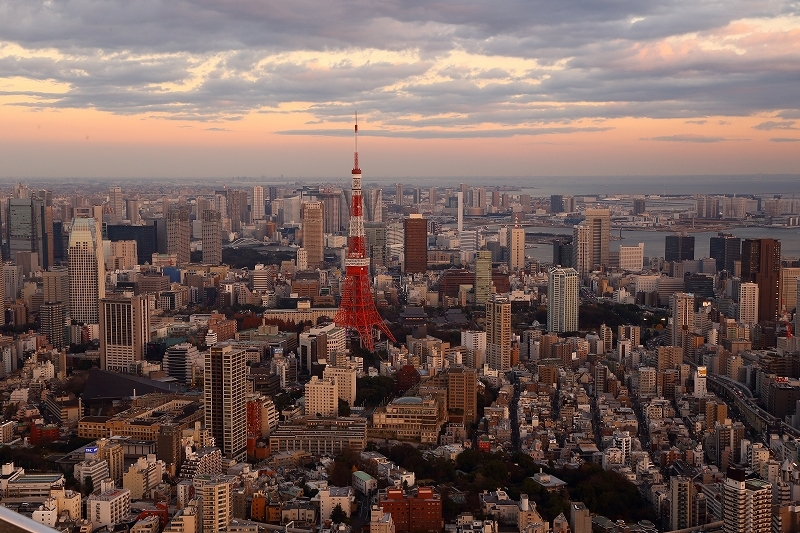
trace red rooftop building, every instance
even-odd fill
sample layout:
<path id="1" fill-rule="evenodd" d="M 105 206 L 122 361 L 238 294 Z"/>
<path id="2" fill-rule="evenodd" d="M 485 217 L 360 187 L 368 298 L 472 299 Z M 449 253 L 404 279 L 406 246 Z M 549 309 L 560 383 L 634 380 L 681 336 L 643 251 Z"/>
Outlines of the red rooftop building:
<path id="1" fill-rule="evenodd" d="M 396 533 L 439 533 L 443 530 L 442 503 L 440 495 L 435 493 L 432 487 L 419 487 L 415 494 L 411 493 L 405 494 L 402 489 L 392 488 L 387 489 L 386 493 L 379 496 L 379 505 L 383 511 L 392 515 L 392 519 L 395 525 Z"/>

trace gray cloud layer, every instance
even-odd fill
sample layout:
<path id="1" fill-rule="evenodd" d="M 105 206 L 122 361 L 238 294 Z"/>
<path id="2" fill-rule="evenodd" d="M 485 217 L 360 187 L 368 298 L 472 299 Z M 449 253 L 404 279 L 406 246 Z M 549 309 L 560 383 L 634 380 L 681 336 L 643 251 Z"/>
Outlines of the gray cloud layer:
<path id="1" fill-rule="evenodd" d="M 377 0 L 324 1 L 198 0 L 85 0 L 61 1 L 8 0 L 0 5 L 0 40 L 20 46 L 26 53 L 0 48 L 0 77 L 19 77 L 65 84 L 66 92 L 0 92 L 7 96 L 34 96 L 32 107 L 91 108 L 122 114 L 143 114 L 205 121 L 236 120 L 251 112 L 277 112 L 282 104 L 301 102 L 307 106 L 318 124 L 350 121 L 354 108 L 385 128 L 378 135 L 464 137 L 479 135 L 468 128 L 485 127 L 485 136 L 535 135 L 543 131 L 602 131 L 602 125 L 570 124 L 581 119 L 593 122 L 620 117 L 668 117 L 739 116 L 772 111 L 785 120 L 760 123 L 755 129 L 795 129 L 790 119 L 800 117 L 800 53 L 796 42 L 749 42 L 745 36 L 732 44 L 741 50 L 695 44 L 725 33 L 728 23 L 746 18 L 772 18 L 798 15 L 797 4 L 778 0 L 748 1 L 675 0 L 555 3 L 542 0 L 468 1 Z M 478 64 L 448 59 L 450 53 L 488 56 L 491 61 Z M 718 142 L 726 139 L 682 136 L 652 140 Z M 340 55 L 336 63 L 320 68 L 314 56 Z M 665 39 L 675 48 L 670 55 L 657 53 Z M 375 49 L 377 59 L 365 60 L 361 51 Z"/>

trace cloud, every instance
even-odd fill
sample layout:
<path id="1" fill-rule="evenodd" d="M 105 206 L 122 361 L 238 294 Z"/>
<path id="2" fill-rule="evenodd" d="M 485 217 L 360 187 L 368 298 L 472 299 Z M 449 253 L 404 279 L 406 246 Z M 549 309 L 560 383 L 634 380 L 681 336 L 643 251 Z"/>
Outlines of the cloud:
<path id="1" fill-rule="evenodd" d="M 581 120 L 639 117 L 680 119 L 702 126 L 706 116 L 743 116 L 770 112 L 785 120 L 800 118 L 796 89 L 800 68 L 800 16 L 788 1 L 680 0 L 577 2 L 558 7 L 545 0 L 445 1 L 396 0 L 339 2 L 255 0 L 73 0 L 65 3 L 42 0 L 8 0 L 0 5 L 0 78 L 24 80 L 2 88 L 5 102 L 37 109 L 96 109 L 111 113 L 199 121 L 238 120 L 249 114 L 293 111 L 311 114 L 311 123 L 333 124 L 349 120 L 355 107 L 387 131 L 448 130 L 455 137 L 470 129 L 486 131 L 534 130 L 579 125 Z"/>
<path id="2" fill-rule="evenodd" d="M 223 132 L 228 132 L 232 131 L 231 129 L 218 127 L 208 127 L 210 128 L 206 128 L 205 127 L 206 131 Z"/>
<path id="3" fill-rule="evenodd" d="M 646 141 L 682 142 L 685 143 L 715 143 L 733 140 L 722 137 L 717 137 L 697 135 L 687 134 L 676 134 L 678 135 L 661 136 L 639 139 Z"/>
<path id="4" fill-rule="evenodd" d="M 431 129 L 409 130 L 367 130 L 359 129 L 359 135 L 379 137 L 408 138 L 422 139 L 435 138 L 461 139 L 466 138 L 501 138 L 519 136 L 534 136 L 556 134 L 565 134 L 579 132 L 600 132 L 612 129 L 608 127 L 552 127 L 548 128 L 519 128 L 484 130 L 443 130 Z M 285 135 L 334 136 L 332 137 L 353 136 L 352 130 L 325 129 L 286 130 L 275 132 L 278 134 Z"/>
<path id="5" fill-rule="evenodd" d="M 707 120 L 703 119 L 699 119 L 701 120 L 686 120 L 685 123 L 690 124 L 692 124 L 703 125 L 707 123 Z"/>
<path id="6" fill-rule="evenodd" d="M 775 137 L 769 139 L 771 142 L 782 143 L 800 142 L 800 138 Z"/>
<path id="7" fill-rule="evenodd" d="M 800 129 L 794 126 L 794 121 L 767 121 L 752 127 L 755 129 L 768 131 L 773 130 L 795 130 Z"/>

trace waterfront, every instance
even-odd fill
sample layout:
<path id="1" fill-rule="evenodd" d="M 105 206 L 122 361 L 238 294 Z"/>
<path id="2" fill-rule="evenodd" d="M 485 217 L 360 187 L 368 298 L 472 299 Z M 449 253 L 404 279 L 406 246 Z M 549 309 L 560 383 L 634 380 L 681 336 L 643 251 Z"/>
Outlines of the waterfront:
<path id="1" fill-rule="evenodd" d="M 795 259 L 800 258 L 800 227 L 783 228 L 763 227 L 737 227 L 724 230 L 739 238 L 775 238 L 781 240 L 782 256 L 788 259 Z M 621 230 L 622 240 L 613 240 L 610 244 L 610 251 L 618 251 L 621 245 L 634 246 L 640 242 L 644 243 L 644 257 L 663 257 L 665 237 L 674 233 L 667 231 L 637 230 Z M 717 231 L 691 232 L 695 239 L 695 259 L 709 257 L 709 238 L 717 235 Z M 534 245 L 526 247 L 526 255 L 531 257 L 541 262 L 552 262 L 552 245 L 548 243 L 539 243 Z M 572 236 L 572 227 L 543 227 L 526 227 L 526 233 L 547 233 L 558 235 Z M 620 230 L 613 230 L 612 235 L 620 236 Z"/>

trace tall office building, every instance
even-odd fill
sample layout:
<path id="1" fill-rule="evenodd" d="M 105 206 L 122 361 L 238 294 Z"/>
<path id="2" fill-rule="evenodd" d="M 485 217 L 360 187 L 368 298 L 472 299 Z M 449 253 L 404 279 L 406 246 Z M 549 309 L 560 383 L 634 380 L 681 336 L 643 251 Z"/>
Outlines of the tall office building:
<path id="1" fill-rule="evenodd" d="M 524 269 L 525 265 L 525 230 L 521 227 L 515 226 L 507 230 L 507 245 L 509 257 L 508 260 L 509 270 L 514 271 Z"/>
<path id="2" fill-rule="evenodd" d="M 741 265 L 741 278 L 743 282 L 752 282 L 757 284 L 759 289 L 758 322 L 776 322 L 781 308 L 780 302 L 781 288 L 781 244 L 779 240 L 768 238 L 760 239 L 746 239 L 742 242 Z"/>
<path id="3" fill-rule="evenodd" d="M 578 331 L 579 288 L 580 284 L 577 271 L 572 268 L 554 268 L 548 274 L 548 331 L 561 333 Z"/>
<path id="4" fill-rule="evenodd" d="M 99 324 L 98 305 L 100 299 L 105 297 L 105 269 L 102 242 L 99 226 L 93 218 L 75 218 L 72 223 L 72 229 L 70 233 L 68 251 L 69 295 L 70 317 L 73 322 L 88 324 Z"/>
<path id="5" fill-rule="evenodd" d="M 671 346 L 686 348 L 686 340 L 689 334 L 694 333 L 695 301 L 694 295 L 690 293 L 674 293 L 670 299 L 672 311 L 671 337 Z"/>
<path id="6" fill-rule="evenodd" d="M 395 204 L 398 206 L 403 206 L 404 204 L 403 186 L 400 182 L 396 184 L 395 199 Z"/>
<path id="7" fill-rule="evenodd" d="M 374 275 L 385 267 L 386 263 L 387 247 L 387 232 L 386 225 L 381 222 L 365 222 L 364 225 L 367 248 L 367 254 L 370 260 L 371 273 Z"/>
<path id="8" fill-rule="evenodd" d="M 589 509 L 581 502 L 570 502 L 570 508 L 569 525 L 572 533 L 592 533 L 592 522 Z"/>
<path id="9" fill-rule="evenodd" d="M 375 188 L 367 191 L 365 198 L 365 214 L 367 222 L 383 222 L 383 203 L 382 194 L 383 192 L 381 188 Z"/>
<path id="10" fill-rule="evenodd" d="M 139 201 L 136 199 L 126 199 L 126 218 L 130 221 L 132 225 L 139 225 L 141 222 L 141 218 L 139 208 Z"/>
<path id="11" fill-rule="evenodd" d="M 222 248 L 221 235 L 222 229 L 221 216 L 219 212 L 214 210 L 203 210 L 202 215 L 201 229 L 202 231 L 202 260 L 204 264 L 217 265 L 222 264 Z"/>
<path id="12" fill-rule="evenodd" d="M 324 207 L 322 202 L 302 202 L 302 212 L 303 248 L 306 249 L 308 256 L 308 267 L 314 269 L 323 266 L 324 262 Z"/>
<path id="13" fill-rule="evenodd" d="M 338 233 L 342 227 L 342 196 L 341 191 L 333 191 L 329 192 L 321 192 L 317 195 L 323 206 L 323 233 L 328 234 Z"/>
<path id="14" fill-rule="evenodd" d="M 54 233 L 52 211 L 52 206 L 48 204 L 46 198 L 50 198 L 49 191 L 39 191 L 31 197 L 19 198 L 14 197 L 7 200 L 6 224 L 5 225 L 7 245 L 10 259 L 15 260 L 17 252 L 34 252 L 38 254 L 38 265 L 45 269 L 54 265 Z"/>
<path id="15" fill-rule="evenodd" d="M 564 239 L 554 241 L 553 246 L 553 256 L 552 263 L 554 266 L 569 267 L 574 267 L 573 262 L 573 246 L 571 240 Z"/>
<path id="16" fill-rule="evenodd" d="M 738 322 L 752 326 L 758 322 L 758 310 L 759 288 L 756 283 L 745 282 L 740 284 L 739 289 L 738 316 Z"/>
<path id="17" fill-rule="evenodd" d="M 43 289 L 43 300 L 46 302 L 62 302 L 68 310 L 69 308 L 70 295 L 69 282 L 69 271 L 67 267 L 55 267 L 42 273 Z"/>
<path id="18" fill-rule="evenodd" d="M 722 509 L 723 529 L 724 533 L 770 533 L 772 520 L 772 487 L 768 482 L 754 479 L 746 479 L 744 471 L 729 467 L 722 489 Z"/>
<path id="19" fill-rule="evenodd" d="M 727 270 L 732 273 L 734 270 L 734 261 L 739 261 L 741 258 L 741 239 L 730 234 L 718 233 L 717 237 L 711 237 L 709 243 L 709 254 L 711 258 L 715 259 L 717 271 Z"/>
<path id="20" fill-rule="evenodd" d="M 511 303 L 507 298 L 494 295 L 486 304 L 486 331 L 487 361 L 490 368 L 503 372 L 510 370 L 511 366 Z"/>
<path id="21" fill-rule="evenodd" d="M 486 305 L 492 293 L 492 256 L 490 250 L 480 250 L 476 252 L 475 267 L 475 282 L 474 286 L 475 296 L 475 303 L 478 307 Z"/>
<path id="22" fill-rule="evenodd" d="M 619 267 L 621 270 L 633 272 L 641 272 L 643 266 L 644 252 L 644 243 L 638 243 L 638 246 L 620 246 L 619 255 Z"/>
<path id="23" fill-rule="evenodd" d="M 60 302 L 52 302 L 46 301 L 40 307 L 39 311 L 40 325 L 40 332 L 44 334 L 52 346 L 57 349 L 65 348 L 65 330 L 66 308 L 64 303 Z"/>
<path id="24" fill-rule="evenodd" d="M 419 273 L 425 273 L 427 270 L 427 221 L 421 214 L 411 214 L 408 218 L 404 219 L 404 254 L 403 271 L 408 274 Z"/>
<path id="25" fill-rule="evenodd" d="M 131 372 L 131 366 L 144 358 L 146 346 L 150 339 L 150 316 L 149 302 L 146 296 L 136 295 L 127 297 L 112 297 L 100 299 L 100 347 L 101 369 L 119 372 Z"/>
<path id="26" fill-rule="evenodd" d="M 644 214 L 646 211 L 646 199 L 634 199 L 633 202 L 632 216 L 638 216 Z"/>
<path id="27" fill-rule="evenodd" d="M 669 235 L 665 237 L 665 252 L 664 257 L 665 261 L 676 262 L 687 260 L 694 260 L 695 254 L 695 237 L 691 235 L 680 235 Z"/>
<path id="28" fill-rule="evenodd" d="M 578 272 L 580 276 L 584 276 L 596 268 L 608 265 L 610 240 L 610 211 L 606 209 L 585 209 L 585 220 L 580 224 L 574 227 L 573 234 L 573 266 Z"/>
<path id="29" fill-rule="evenodd" d="M 264 190 L 262 186 L 254 186 L 253 191 L 252 203 L 251 208 L 251 216 L 252 220 L 260 220 L 264 218 L 265 216 Z"/>
<path id="30" fill-rule="evenodd" d="M 249 223 L 249 217 L 247 193 L 244 191 L 229 189 L 224 191 L 220 191 L 224 196 L 226 203 L 226 213 L 231 222 L 231 230 L 236 232 L 241 231 L 241 227 L 243 223 L 245 224 Z M 219 209 L 222 217 L 226 218 L 222 209 Z"/>
<path id="31" fill-rule="evenodd" d="M 116 223 L 124 219 L 124 209 L 125 205 L 121 187 L 111 187 L 109 190 L 109 205 L 112 211 L 112 218 Z"/>
<path id="32" fill-rule="evenodd" d="M 245 351 L 223 343 L 212 347 L 205 355 L 204 390 L 205 412 L 205 424 L 215 439 L 216 444 L 226 458 L 242 461 L 246 458 L 246 444 L 245 359 Z"/>
<path id="33" fill-rule="evenodd" d="M 191 251 L 190 246 L 191 230 L 189 216 L 189 209 L 185 206 L 169 209 L 166 216 L 166 239 L 167 253 L 176 255 L 178 265 L 185 265 L 191 263 Z"/>
<path id="34" fill-rule="evenodd" d="M 692 499 L 693 487 L 691 478 L 683 476 L 674 476 L 670 478 L 670 530 L 680 530 L 692 527 Z"/>
<path id="35" fill-rule="evenodd" d="M 552 213 L 560 213 L 564 211 L 563 200 L 563 195 L 551 195 L 551 199 L 550 204 L 551 204 L 550 211 Z"/>

